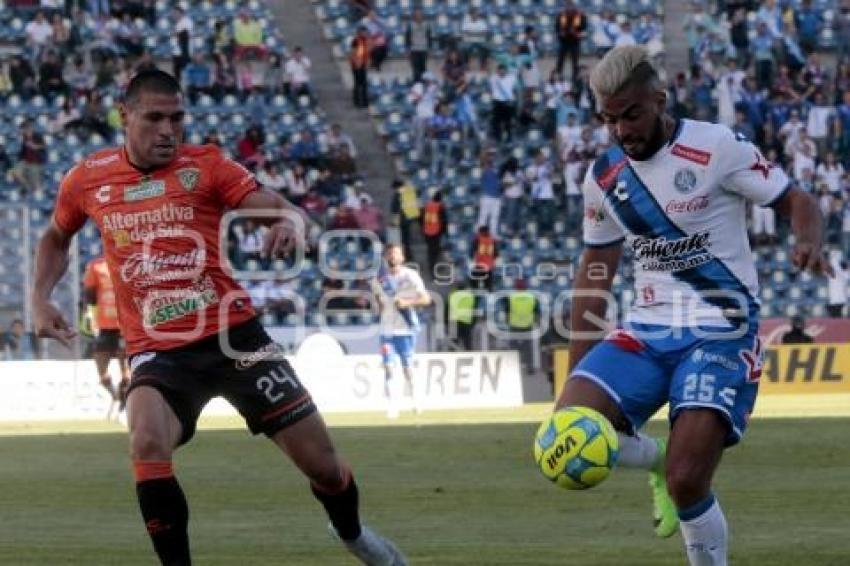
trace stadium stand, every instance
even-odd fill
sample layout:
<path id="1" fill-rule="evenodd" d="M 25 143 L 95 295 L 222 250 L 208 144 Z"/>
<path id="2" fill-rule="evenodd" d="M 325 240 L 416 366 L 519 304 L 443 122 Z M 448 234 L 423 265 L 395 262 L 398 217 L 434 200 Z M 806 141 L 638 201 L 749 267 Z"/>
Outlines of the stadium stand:
<path id="1" fill-rule="evenodd" d="M 579 226 L 581 210 L 578 188 L 587 165 L 607 143 L 605 131 L 592 117 L 593 104 L 584 73 L 570 82 L 562 76 L 541 77 L 538 68 L 552 64 L 543 58 L 556 50 L 550 31 L 561 4 L 552 2 L 472 2 L 422 3 L 421 7 L 435 35 L 444 37 L 430 54 L 442 70 L 425 75 L 418 84 L 404 74 L 370 76 L 371 114 L 396 159 L 397 169 L 415 185 L 422 203 L 437 190 L 442 190 L 448 218 L 445 258 L 469 274 L 475 253 L 469 246 L 480 223 L 492 221 L 480 209 L 488 193 L 482 180 L 481 152 L 491 152 L 500 178 L 501 214 L 494 284 L 496 290 L 512 289 L 518 277 L 527 281 L 531 289 L 547 294 L 567 289 L 581 249 Z M 742 78 L 760 73 L 758 24 L 770 18 L 763 5 L 748 10 L 711 11 L 698 1 L 685 24 L 692 68 L 670 79 L 671 111 L 677 116 L 721 121 L 759 142 L 768 156 L 810 191 L 818 192 L 829 226 L 828 242 L 848 253 L 850 218 L 847 202 L 850 179 L 844 172 L 850 153 L 844 132 L 850 127 L 844 96 L 848 89 L 846 63 L 835 56 L 847 55 L 846 45 L 835 41 L 841 17 L 836 2 L 822 1 L 812 3 L 794 2 L 778 8 L 768 54 L 778 65 L 773 74 L 788 66 L 786 95 L 768 79 L 760 91 L 742 84 Z M 753 244 L 763 282 L 764 316 L 823 315 L 827 289 L 826 282 L 795 274 L 784 251 L 791 245 L 787 230 L 759 210 L 752 211 Z M 663 16 L 662 4 L 617 2 L 613 7 L 597 2 L 580 3 L 589 14 L 589 29 L 582 48 L 586 65 L 609 44 L 643 42 L 663 62 L 656 16 Z M 495 140 L 493 72 L 478 72 L 461 28 L 461 17 L 472 8 L 482 11 L 489 25 L 487 45 L 495 64 L 505 64 L 520 85 L 512 97 L 514 137 L 508 142 Z M 356 25 L 343 1 L 324 0 L 316 11 L 326 24 L 326 36 L 339 43 L 336 55 L 341 56 Z M 415 3 L 374 2 L 374 7 L 393 40 L 391 54 L 406 54 L 403 34 Z M 809 173 L 804 173 L 786 126 L 793 107 L 800 116 L 800 128 L 814 138 Z M 554 185 L 554 201 L 537 201 L 534 158 L 539 152 Z M 511 157 L 519 163 L 520 195 L 506 195 L 505 165 Z M 626 270 L 616 277 L 613 287 L 626 304 L 631 300 L 631 274 Z M 510 27 L 510 22 L 531 23 L 526 17 L 530 8 L 544 14 L 532 35 L 524 25 Z M 448 105 L 449 125 L 432 117 L 439 102 Z M 517 232 L 508 225 L 517 210 L 524 230 Z M 460 64 L 449 55 L 454 49 L 462 53 Z M 735 111 L 741 111 L 741 124 L 735 122 Z M 808 56 L 799 45 L 807 44 Z"/>
<path id="2" fill-rule="evenodd" d="M 315 222 L 311 237 L 317 252 L 307 258 L 306 276 L 283 284 L 248 284 L 259 304 L 268 304 L 265 323 L 294 324 L 293 307 L 280 304 L 283 296 L 300 296 L 316 321 L 324 315 L 316 308 L 327 290 L 357 289 L 358 280 L 321 280 L 317 263 L 355 269 L 369 262 L 369 250 L 349 237 L 318 246 L 324 228 L 369 225 L 384 233 L 356 172 L 349 144 L 327 123 L 318 100 L 307 90 L 288 85 L 290 51 L 263 2 L 209 1 L 173 4 L 161 0 L 153 4 L 129 3 L 130 14 L 100 15 L 46 11 L 42 22 L 37 9 L 9 1 L 0 14 L 0 98 L 5 110 L 0 126 L 0 231 L 0 323 L 20 314 L 28 281 L 32 246 L 48 218 L 59 179 L 76 160 L 103 145 L 122 141 L 115 103 L 134 68 L 152 63 L 180 70 L 191 100 L 185 128 L 188 142 L 213 142 L 258 171 L 259 179 L 303 205 Z M 344 0 L 315 0 L 315 10 L 338 59 L 344 58 L 358 25 L 366 24 L 372 37 L 383 35 L 391 61 L 409 53 L 405 30 L 416 7 L 420 7 L 434 38 L 431 72 L 415 83 L 407 74 L 373 73 L 369 76 L 370 115 L 395 159 L 397 171 L 414 185 L 420 204 L 441 189 L 448 214 L 442 256 L 466 274 L 474 260 L 473 238 L 480 223 L 490 223 L 497 240 L 493 289 L 512 289 L 518 280 L 551 297 L 568 288 L 581 247 L 580 226 L 582 210 L 578 188 L 585 168 L 608 142 L 604 127 L 594 119 L 586 69 L 611 44 L 645 42 L 663 62 L 662 1 L 578 2 L 589 20 L 578 77 L 547 73 L 560 46 L 554 30 L 563 4 L 555 0 L 374 1 L 375 16 L 364 22 L 365 12 Z M 697 3 L 683 27 L 692 69 L 669 77 L 670 111 L 679 116 L 718 120 L 758 142 L 769 158 L 788 170 L 801 185 L 819 195 L 828 223 L 830 245 L 850 253 L 850 175 L 850 89 L 848 17 L 835 0 L 800 1 L 773 8 L 763 5 L 719 11 Z M 785 251 L 790 243 L 785 228 L 754 210 L 753 240 L 763 285 L 764 316 L 822 315 L 829 294 L 825 282 L 794 274 Z M 252 257 L 244 225 L 234 226 L 231 249 L 235 266 L 247 273 L 282 267 Z M 501 64 L 516 80 L 511 115 L 493 115 L 506 109 L 494 80 Z M 97 230 L 88 225 L 78 240 L 78 266 L 101 252 Z M 78 277 L 72 269 L 58 298 L 63 307 L 73 313 Z M 371 322 L 372 314 L 340 312 L 327 319 L 340 325 Z M 486 23 L 484 35 L 473 35 L 463 24 L 474 7 Z M 623 269 L 614 285 L 624 302 L 631 300 L 631 273 Z M 448 106 L 442 122 L 432 117 L 438 99 Z M 473 64 L 483 45 L 489 57 L 487 67 Z M 53 62 L 49 53 L 61 46 L 70 56 Z M 34 133 L 26 143 L 25 125 L 31 122 Z"/>
<path id="3" fill-rule="evenodd" d="M 356 208 L 355 218 L 374 213 L 352 160 L 357 151 L 346 134 L 326 121 L 320 106 L 307 89 L 293 83 L 292 55 L 274 26 L 266 5 L 255 0 L 250 2 L 199 2 L 177 5 L 159 0 L 148 13 L 122 12 L 96 18 L 89 12 L 47 14 L 56 20 L 42 42 L 36 38 L 42 12 L 36 7 L 11 6 L 2 11 L 0 98 L 6 111 L 0 125 L 0 229 L 4 250 L 0 264 L 0 327 L 24 312 L 24 298 L 29 279 L 34 246 L 50 215 L 59 180 L 70 167 L 94 150 L 123 141 L 115 104 L 133 71 L 154 63 L 169 70 L 179 70 L 190 99 L 184 138 L 191 143 L 218 143 L 225 152 L 257 171 L 259 179 L 306 207 L 312 221 L 311 239 L 317 241 L 322 231 L 333 224 L 340 208 Z M 79 274 L 87 261 L 102 252 L 98 232 L 91 222 L 83 229 L 74 248 L 76 269 L 71 269 L 56 297 L 65 312 L 75 312 Z M 317 273 L 314 256 L 306 260 L 307 276 L 288 291 L 307 299 L 313 309 L 320 297 L 321 280 L 314 285 L 310 273 Z M 259 47 L 253 52 L 240 51 L 239 34 L 231 23 L 235 19 L 258 24 Z M 244 228 L 236 224 L 232 234 L 233 265 L 249 277 L 251 272 L 282 266 L 242 260 L 236 244 Z M 58 67 L 56 90 L 44 90 L 45 63 L 63 48 L 68 48 L 66 63 Z M 348 261 L 346 241 L 329 243 L 328 250 L 330 264 Z M 285 308 L 267 313 L 265 323 L 286 323 Z M 75 37 L 63 43 L 57 30 L 74 22 Z M 264 302 L 259 284 L 248 284 L 261 306 Z M 355 262 L 363 263 L 368 254 L 358 248 Z M 309 62 L 301 68 L 309 80 Z M 343 314 L 332 320 L 350 323 Z"/>

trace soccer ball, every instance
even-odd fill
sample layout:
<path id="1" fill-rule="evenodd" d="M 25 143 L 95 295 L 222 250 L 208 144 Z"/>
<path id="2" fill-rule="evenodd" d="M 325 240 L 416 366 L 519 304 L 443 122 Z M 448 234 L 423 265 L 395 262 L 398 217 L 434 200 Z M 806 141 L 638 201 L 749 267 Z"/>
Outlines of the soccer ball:
<path id="1" fill-rule="evenodd" d="M 610 423 L 601 413 L 586 407 L 573 406 L 564 408 L 552 414 L 538 429 L 534 443 L 534 454 L 535 460 L 542 473 L 551 481 L 566 489 L 577 490 L 590 488 L 600 483 L 607 478 L 619 455 L 618 436 Z"/>

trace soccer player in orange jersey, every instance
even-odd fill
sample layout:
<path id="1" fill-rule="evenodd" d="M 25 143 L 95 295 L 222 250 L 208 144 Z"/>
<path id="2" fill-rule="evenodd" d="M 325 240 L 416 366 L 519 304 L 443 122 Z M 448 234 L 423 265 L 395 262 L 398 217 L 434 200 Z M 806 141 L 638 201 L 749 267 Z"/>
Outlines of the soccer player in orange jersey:
<path id="1" fill-rule="evenodd" d="M 129 384 L 129 371 L 118 321 L 116 298 L 114 289 L 105 258 L 101 256 L 92 260 L 87 264 L 83 280 L 85 304 L 95 311 L 93 318 L 96 331 L 93 354 L 101 385 L 108 391 L 113 399 L 107 417 L 111 417 L 114 406 L 118 402 L 118 414 L 124 410 L 127 388 Z M 118 359 L 121 372 L 121 379 L 117 391 L 107 368 L 112 358 Z"/>
<path id="2" fill-rule="evenodd" d="M 246 292 L 229 276 L 227 267 L 220 262 L 220 224 L 226 209 L 279 211 L 279 219 L 259 219 L 270 224 L 264 251 L 269 255 L 284 255 L 304 240 L 296 219 L 285 218 L 292 209 L 280 195 L 259 188 L 250 172 L 224 156 L 217 147 L 181 144 L 185 111 L 179 84 L 167 73 L 155 70 L 140 72 L 129 82 L 120 110 L 126 136 L 125 146 L 96 152 L 70 170 L 61 183 L 53 218 L 38 246 L 33 300 L 35 325 L 39 334 L 68 343 L 76 334 L 50 300 L 51 292 L 67 267 L 69 241 L 89 217 L 96 222 L 102 234 L 105 256 L 115 289 L 120 325 L 126 340 L 131 372 L 127 406 L 137 495 L 145 525 L 162 564 L 190 565 L 187 502 L 172 470 L 172 453 L 192 437 L 201 408 L 213 397 L 221 395 L 237 408 L 252 432 L 266 434 L 310 480 L 313 492 L 329 514 L 332 534 L 366 565 L 403 565 L 406 561 L 393 545 L 360 523 L 357 488 L 349 468 L 339 457 L 311 397 L 259 323 Z"/>

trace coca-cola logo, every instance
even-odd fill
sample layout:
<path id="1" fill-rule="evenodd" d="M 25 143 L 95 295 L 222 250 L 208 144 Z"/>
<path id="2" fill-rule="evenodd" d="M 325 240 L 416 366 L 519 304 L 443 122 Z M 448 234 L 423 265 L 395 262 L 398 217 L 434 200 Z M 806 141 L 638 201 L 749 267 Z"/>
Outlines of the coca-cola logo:
<path id="1" fill-rule="evenodd" d="M 665 212 L 668 214 L 674 214 L 691 213 L 706 209 L 709 203 L 709 197 L 702 195 L 686 200 L 670 200 L 665 206 Z"/>

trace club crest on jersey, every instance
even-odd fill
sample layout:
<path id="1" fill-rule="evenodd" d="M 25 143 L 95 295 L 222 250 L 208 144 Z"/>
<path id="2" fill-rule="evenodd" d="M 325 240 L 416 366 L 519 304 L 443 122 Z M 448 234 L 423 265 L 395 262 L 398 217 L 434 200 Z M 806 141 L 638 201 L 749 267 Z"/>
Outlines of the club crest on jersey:
<path id="1" fill-rule="evenodd" d="M 595 226 L 600 225 L 605 219 L 605 210 L 600 206 L 590 205 L 585 208 L 585 216 L 586 220 Z"/>
<path id="2" fill-rule="evenodd" d="M 696 174 L 689 168 L 684 168 L 677 171 L 674 178 L 674 186 L 681 194 L 687 194 L 691 192 L 696 188 L 697 180 Z"/>
<path id="3" fill-rule="evenodd" d="M 197 185 L 200 175 L 200 170 L 196 168 L 183 168 L 176 171 L 175 173 L 182 187 L 188 192 L 192 192 Z"/>

